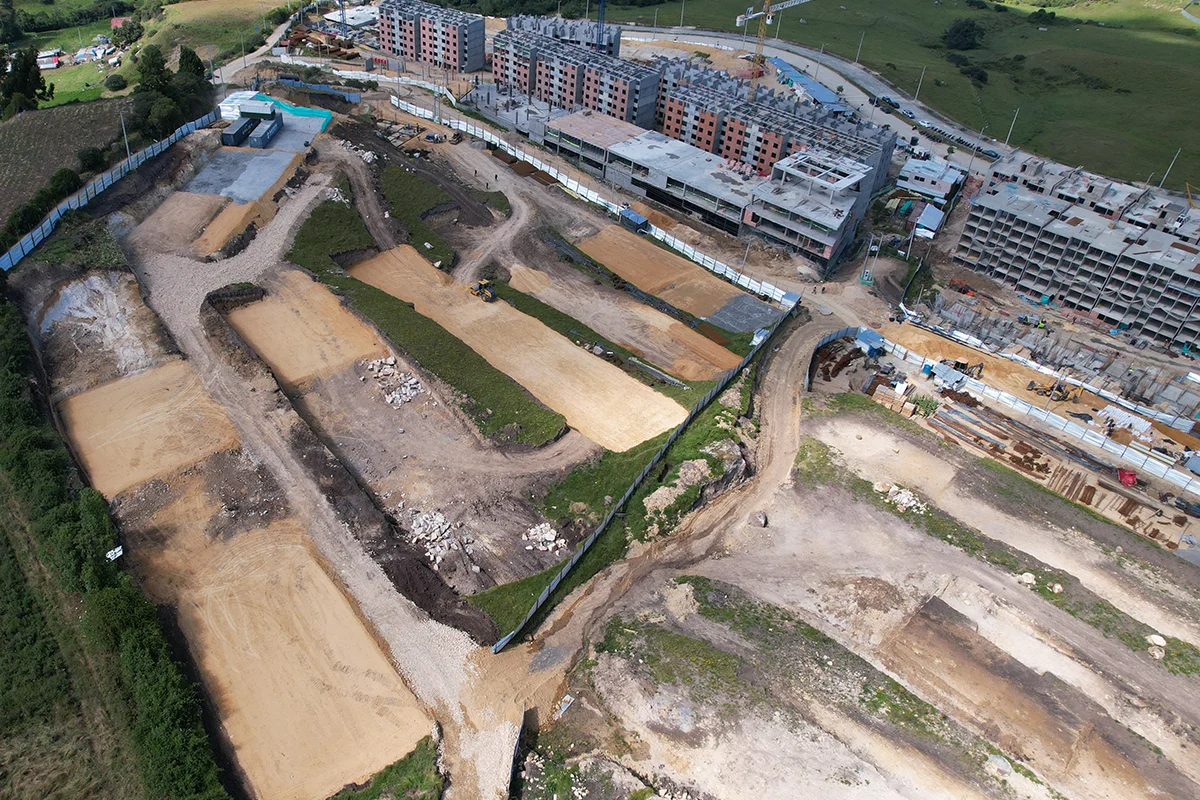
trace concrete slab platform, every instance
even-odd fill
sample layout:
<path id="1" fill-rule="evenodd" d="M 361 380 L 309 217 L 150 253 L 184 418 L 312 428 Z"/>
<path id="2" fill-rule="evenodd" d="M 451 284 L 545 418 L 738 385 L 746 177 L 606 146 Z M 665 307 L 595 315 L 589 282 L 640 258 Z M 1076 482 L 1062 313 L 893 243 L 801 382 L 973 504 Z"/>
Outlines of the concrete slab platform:
<path id="1" fill-rule="evenodd" d="M 294 153 L 303 153 L 307 150 L 306 142 L 310 143 L 321 131 L 326 120 L 318 117 L 296 115 L 280 109 L 283 119 L 283 127 L 269 145 L 269 149 L 288 151 Z"/>
<path id="2" fill-rule="evenodd" d="M 209 161 L 187 186 L 186 191 L 201 194 L 221 195 L 231 198 L 235 203 L 244 204 L 256 201 L 278 180 L 295 156 L 293 152 L 269 150 L 258 151 L 234 148 L 221 148 Z"/>
<path id="3" fill-rule="evenodd" d="M 749 332 L 765 327 L 769 327 L 784 313 L 747 293 L 730 298 L 719 310 L 704 319 L 726 330 L 737 332 Z"/>

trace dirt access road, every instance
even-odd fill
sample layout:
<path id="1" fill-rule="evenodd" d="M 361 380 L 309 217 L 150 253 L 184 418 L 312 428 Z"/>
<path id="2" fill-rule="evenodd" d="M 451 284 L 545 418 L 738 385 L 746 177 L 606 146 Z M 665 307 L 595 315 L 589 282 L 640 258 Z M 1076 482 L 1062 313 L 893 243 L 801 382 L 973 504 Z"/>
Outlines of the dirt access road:
<path id="1" fill-rule="evenodd" d="M 547 406 L 563 414 L 570 425 L 601 446 L 614 451 L 624 451 L 681 423 L 687 411 L 673 400 L 644 385 L 611 364 L 587 352 L 537 320 L 504 303 L 485 303 L 469 294 L 463 286 L 435 268 L 406 244 L 353 267 L 348 272 L 354 277 L 413 304 L 418 312 L 432 319 L 515 380 Z"/>

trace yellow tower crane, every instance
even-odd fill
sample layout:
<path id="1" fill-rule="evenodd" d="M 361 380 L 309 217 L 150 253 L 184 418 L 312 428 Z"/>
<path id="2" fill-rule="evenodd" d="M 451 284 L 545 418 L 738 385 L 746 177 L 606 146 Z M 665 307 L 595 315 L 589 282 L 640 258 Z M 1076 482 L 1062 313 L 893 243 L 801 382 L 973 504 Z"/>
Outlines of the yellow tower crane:
<path id="1" fill-rule="evenodd" d="M 769 25 L 774 24 L 774 13 L 811 1 L 809 0 L 784 0 L 774 3 L 770 0 L 764 0 L 763 6 L 760 11 L 755 12 L 753 7 L 748 7 L 745 14 L 739 15 L 736 19 L 736 26 L 745 27 L 751 20 L 758 19 L 759 23 L 754 54 L 752 61 L 752 71 L 751 86 L 756 85 L 758 80 L 765 74 L 765 59 L 763 53 L 767 29 Z"/>

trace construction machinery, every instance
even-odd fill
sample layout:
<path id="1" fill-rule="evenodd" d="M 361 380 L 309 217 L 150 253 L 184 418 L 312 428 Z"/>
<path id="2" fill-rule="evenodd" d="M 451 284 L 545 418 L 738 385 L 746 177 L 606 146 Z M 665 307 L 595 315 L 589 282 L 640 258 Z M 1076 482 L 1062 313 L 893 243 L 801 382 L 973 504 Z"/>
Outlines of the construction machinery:
<path id="1" fill-rule="evenodd" d="M 1083 392 L 1083 386 L 1072 386 L 1062 381 L 1056 381 L 1050 384 L 1038 384 L 1036 380 L 1031 380 L 1027 386 L 1027 391 L 1032 391 L 1041 396 L 1046 397 L 1055 402 L 1070 402 L 1077 403 Z"/>
<path id="2" fill-rule="evenodd" d="M 747 26 L 751 20 L 758 19 L 759 23 L 754 54 L 752 60 L 752 70 L 751 87 L 753 88 L 765 73 L 764 45 L 768 26 L 774 23 L 774 13 L 808 2 L 810 0 L 784 0 L 774 3 L 770 0 L 764 0 L 763 8 L 755 13 L 752 6 L 747 8 L 746 13 L 738 16 L 735 21 L 738 27 Z"/>
<path id="3" fill-rule="evenodd" d="M 486 302 L 493 302 L 497 297 L 496 293 L 491 287 L 491 280 L 484 279 L 474 284 L 469 287 L 469 292 L 473 295 L 480 298 Z"/>

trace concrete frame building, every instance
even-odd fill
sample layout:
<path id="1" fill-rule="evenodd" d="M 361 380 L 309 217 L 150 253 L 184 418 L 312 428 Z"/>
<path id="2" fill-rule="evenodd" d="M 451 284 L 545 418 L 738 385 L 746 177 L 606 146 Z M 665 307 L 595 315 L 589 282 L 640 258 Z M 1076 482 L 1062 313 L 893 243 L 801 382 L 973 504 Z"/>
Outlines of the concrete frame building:
<path id="1" fill-rule="evenodd" d="M 485 30 L 483 17 L 417 0 L 382 0 L 379 9 L 378 32 L 381 49 L 395 56 L 435 66 L 462 72 L 470 72 L 483 69 L 485 61 L 484 47 Z"/>
<path id="2" fill-rule="evenodd" d="M 943 207 L 959 186 L 963 183 L 966 170 L 944 159 L 935 156 L 927 159 L 909 158 L 902 167 L 897 179 L 897 188 L 916 193 L 928 198 L 939 208 Z"/>
<path id="3" fill-rule="evenodd" d="M 1173 347 L 1200 343 L 1200 211 L 1190 208 L 1186 200 L 1163 191 L 1129 184 L 1019 153 L 995 163 L 988 181 L 974 198 L 953 260 L 1027 292 L 1093 315 L 1109 326 L 1128 329 Z"/>
<path id="4" fill-rule="evenodd" d="M 691 215 L 734 236 L 753 231 L 768 240 L 795 249 L 825 269 L 834 265 L 851 241 L 868 202 L 872 167 L 839 155 L 813 148 L 778 161 L 767 178 L 742 165 L 732 166 L 717 155 L 656 132 L 585 111 L 547 122 L 544 145 L 614 184 Z"/>
<path id="5" fill-rule="evenodd" d="M 502 31 L 495 36 L 493 47 L 493 75 L 498 84 L 511 85 L 516 90 L 556 106 L 569 109 L 581 107 L 648 128 L 653 126 L 659 79 L 659 73 L 653 69 L 539 34 L 520 31 Z"/>
<path id="6" fill-rule="evenodd" d="M 763 175 L 768 175 L 776 161 L 814 146 L 872 166 L 876 189 L 884 183 L 896 140 L 895 134 L 837 110 L 775 92 L 764 87 L 751 87 L 748 82 L 732 78 L 726 73 L 681 62 L 664 60 L 657 116 L 659 126 L 665 134 L 715 154 L 749 165 Z"/>
<path id="7" fill-rule="evenodd" d="M 587 20 L 566 20 L 561 18 L 527 15 L 517 15 L 507 19 L 507 30 L 537 34 L 582 47 L 611 56 L 619 56 L 622 29 L 619 25 L 605 24 L 600 49 L 596 48 L 598 22 Z"/>

